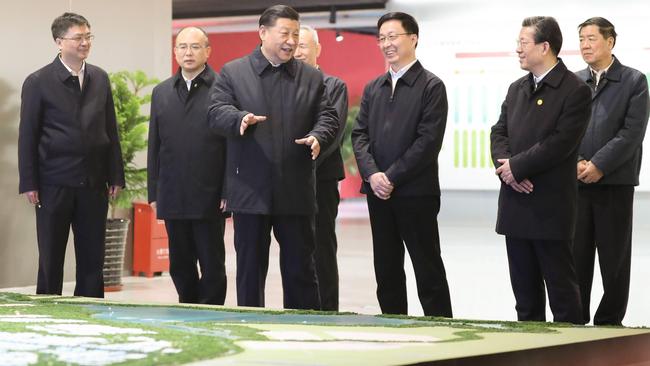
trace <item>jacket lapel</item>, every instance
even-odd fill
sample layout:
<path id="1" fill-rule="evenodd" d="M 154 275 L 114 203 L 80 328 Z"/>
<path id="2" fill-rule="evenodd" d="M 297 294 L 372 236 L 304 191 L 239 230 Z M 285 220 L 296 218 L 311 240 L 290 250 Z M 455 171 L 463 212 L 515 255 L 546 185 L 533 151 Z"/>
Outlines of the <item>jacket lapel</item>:
<path id="1" fill-rule="evenodd" d="M 71 73 L 68 71 L 59 58 L 59 55 L 57 55 L 54 60 L 52 64 L 55 70 L 58 80 L 63 83 L 68 91 L 73 94 L 79 95 L 78 88 L 73 88 L 71 79 L 72 77 Z"/>
<path id="2" fill-rule="evenodd" d="M 614 58 L 614 62 L 612 64 L 609 68 L 597 87 L 595 92 L 593 95 L 592 100 L 596 98 L 607 86 L 610 82 L 619 82 L 621 78 L 621 65 L 618 59 Z"/>
<path id="3" fill-rule="evenodd" d="M 89 70 L 91 69 L 88 64 L 86 61 L 86 63 L 84 72 L 84 76 L 81 91 L 82 97 L 84 96 L 91 82 L 92 78 L 92 72 Z"/>
<path id="4" fill-rule="evenodd" d="M 242 78 L 243 85 L 247 87 L 247 94 L 251 96 L 250 100 L 255 101 L 259 109 L 248 111 L 257 115 L 268 115 L 269 110 L 262 83 L 261 75 L 265 68 L 268 62 L 263 56 L 259 47 L 249 55 L 249 62 L 248 67 L 249 77 Z"/>

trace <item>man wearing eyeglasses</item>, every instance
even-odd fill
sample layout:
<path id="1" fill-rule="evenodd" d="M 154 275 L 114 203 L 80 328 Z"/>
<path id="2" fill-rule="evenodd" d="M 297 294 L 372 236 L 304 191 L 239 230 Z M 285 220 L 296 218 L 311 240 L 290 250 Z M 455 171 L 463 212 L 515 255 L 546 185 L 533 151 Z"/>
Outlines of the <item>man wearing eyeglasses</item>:
<path id="1" fill-rule="evenodd" d="M 593 17 L 578 25 L 581 54 L 588 67 L 576 73 L 591 89 L 593 102 L 591 119 L 580 147 L 577 167 L 578 171 L 578 218 L 573 251 L 581 290 L 584 321 L 590 322 L 590 302 L 596 249 L 598 256 L 604 293 L 593 318 L 594 325 L 621 325 L 626 312 L 629 293 L 631 257 L 634 187 L 639 184 L 643 141 L 648 122 L 650 103 L 646 76 L 639 71 L 624 65 L 612 53 L 617 35 L 613 24 L 603 17 Z"/>
<path id="2" fill-rule="evenodd" d="M 283 287 L 284 308 L 319 309 L 320 305 L 314 262 L 314 216 L 316 209 L 313 161 L 334 142 L 338 124 L 335 110 L 329 106 L 322 75 L 318 70 L 293 58 L 299 39 L 299 15 L 293 8 L 277 4 L 265 10 L 259 20 L 259 35 L 262 43 L 249 55 L 225 64 L 213 86 L 209 122 L 212 127 L 227 138 L 226 209 L 233 212 L 235 247 L 237 254 L 237 297 L 239 306 L 265 306 L 264 290 L 269 258 L 270 233 L 272 229 L 280 247 L 280 265 Z"/>
<path id="3" fill-rule="evenodd" d="M 179 67 L 176 74 L 155 87 L 152 96 L 148 145 L 148 199 L 156 208 L 158 219 L 164 219 L 169 241 L 170 273 L 181 303 L 201 303 L 223 305 L 226 293 L 226 281 L 224 239 L 224 216 L 220 208 L 225 164 L 225 139 L 208 128 L 207 120 L 210 90 L 217 75 L 207 63 L 211 50 L 208 36 L 201 28 L 188 27 L 179 31 L 175 40 L 174 54 Z M 197 270 L 197 261 L 201 271 Z"/>
<path id="4" fill-rule="evenodd" d="M 19 192 L 24 193 L 31 204 L 35 205 L 39 255 L 37 294 L 61 294 L 66 244 L 71 226 L 74 236 L 76 275 L 75 296 L 104 297 L 103 271 L 105 227 L 109 196 L 116 197 L 124 182 L 123 164 L 117 130 L 116 119 L 109 78 L 105 71 L 86 62 L 93 39 L 88 21 L 82 16 L 74 13 L 64 13 L 53 21 L 51 31 L 59 52 L 53 62 L 28 76 L 23 84 L 19 138 Z"/>
<path id="5" fill-rule="evenodd" d="M 591 94 L 588 87 L 571 72 L 558 57 L 562 44 L 561 30 L 555 18 L 538 16 L 523 19 L 516 50 L 521 68 L 530 73 L 511 84 L 501 108 L 501 115 L 491 131 L 491 155 L 501 182 L 496 232 L 505 236 L 511 283 L 516 301 L 517 318 L 521 321 L 546 321 L 546 291 L 555 322 L 583 323 L 580 296 L 571 248 L 575 228 L 577 199 L 576 164 L 578 149 L 590 116 Z"/>
<path id="6" fill-rule="evenodd" d="M 378 300 L 383 314 L 407 314 L 408 310 L 404 264 L 405 245 L 409 252 L 416 278 L 418 294 L 425 316 L 453 317 L 446 274 L 441 254 L 437 221 L 440 204 L 440 193 L 437 161 L 444 135 L 448 110 L 445 85 L 437 76 L 422 67 L 415 54 L 419 38 L 419 29 L 416 20 L 409 14 L 396 12 L 386 14 L 378 20 L 378 45 L 389 66 L 389 71 L 366 85 L 361 102 L 360 110 L 351 135 L 356 159 L 363 181 L 361 189 L 367 196 L 373 242 L 374 263 Z"/>

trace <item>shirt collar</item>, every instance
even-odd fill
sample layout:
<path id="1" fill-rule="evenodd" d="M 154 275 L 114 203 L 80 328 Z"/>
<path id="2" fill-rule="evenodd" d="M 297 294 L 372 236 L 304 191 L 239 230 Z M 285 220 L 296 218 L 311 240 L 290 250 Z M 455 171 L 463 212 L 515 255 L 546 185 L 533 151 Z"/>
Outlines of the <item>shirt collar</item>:
<path id="1" fill-rule="evenodd" d="M 420 62 L 416 60 L 413 64 L 409 66 L 408 70 L 405 70 L 405 73 L 399 78 L 405 83 L 410 86 L 412 85 L 419 76 L 420 72 L 423 68 Z M 387 83 L 392 85 L 393 79 L 392 80 L 391 69 L 382 75 L 379 80 L 381 84 Z"/>
<path id="2" fill-rule="evenodd" d="M 255 49 L 251 55 L 251 59 L 253 67 L 257 74 L 260 75 L 269 67 L 278 67 L 282 70 L 286 71 L 290 76 L 294 77 L 296 73 L 296 61 L 293 57 L 288 61 L 279 65 L 275 66 L 264 56 L 261 50 L 261 45 Z"/>
<path id="3" fill-rule="evenodd" d="M 614 63 L 615 59 L 615 56 L 612 55 L 612 60 L 609 65 L 605 68 L 599 71 L 594 70 L 590 65 L 589 67 L 590 71 L 594 74 L 598 74 L 599 75 L 603 73 L 606 73 Z"/>
<path id="4" fill-rule="evenodd" d="M 192 80 L 199 78 L 200 80 L 201 75 L 202 75 L 206 68 L 206 65 L 203 65 L 203 69 L 198 74 L 197 73 L 193 79 L 187 79 L 183 74 L 181 69 L 181 76 L 186 83 L 189 82 L 194 81 Z"/>
<path id="5" fill-rule="evenodd" d="M 213 75 L 211 67 L 206 63 L 203 70 L 191 80 L 189 80 L 190 82 L 195 81 L 202 83 L 206 85 L 211 85 L 213 80 Z M 181 68 L 179 66 L 178 70 L 174 76 L 174 85 L 180 84 L 186 87 L 188 80 L 183 77 Z"/>
<path id="6" fill-rule="evenodd" d="M 609 65 L 605 68 L 599 71 L 594 70 L 591 66 L 589 66 L 590 74 L 592 75 L 592 79 L 598 84 L 600 80 L 609 70 L 614 63 L 615 62 L 615 58 L 616 57 L 612 56 L 612 60 Z"/>
<path id="7" fill-rule="evenodd" d="M 403 67 L 399 70 L 397 72 L 393 71 L 392 67 L 389 67 L 389 71 L 392 79 L 395 81 L 403 76 L 418 60 L 416 58 L 415 60 Z"/>
<path id="8" fill-rule="evenodd" d="M 621 73 L 622 67 L 620 61 L 614 56 L 611 64 L 605 69 L 607 72 L 600 76 L 600 78 L 605 78 L 610 81 L 619 81 L 621 77 Z M 595 82 L 595 75 L 590 66 L 587 65 L 586 69 L 582 70 L 585 72 L 584 80 L 587 82 Z"/>
<path id="9" fill-rule="evenodd" d="M 58 58 L 65 68 L 69 71 L 71 75 L 76 76 L 77 76 L 80 74 L 84 74 L 85 72 L 85 68 L 86 64 L 84 59 L 82 62 L 82 65 L 80 70 L 79 73 L 73 70 L 64 62 L 59 54 Z"/>
<path id="10" fill-rule="evenodd" d="M 553 88 L 557 88 L 560 85 L 564 75 L 568 70 L 563 62 L 561 58 L 558 58 L 558 63 L 553 67 L 549 71 L 539 83 L 536 90 L 540 88 L 542 84 L 546 84 Z M 528 90 L 533 90 L 534 84 L 534 77 L 532 73 L 533 72 L 529 72 L 524 80 L 520 86 Z"/>
<path id="11" fill-rule="evenodd" d="M 533 73 L 533 79 L 536 85 L 538 85 L 544 78 L 547 75 L 559 64 L 559 59 L 553 66 L 540 76 L 535 76 Z"/>

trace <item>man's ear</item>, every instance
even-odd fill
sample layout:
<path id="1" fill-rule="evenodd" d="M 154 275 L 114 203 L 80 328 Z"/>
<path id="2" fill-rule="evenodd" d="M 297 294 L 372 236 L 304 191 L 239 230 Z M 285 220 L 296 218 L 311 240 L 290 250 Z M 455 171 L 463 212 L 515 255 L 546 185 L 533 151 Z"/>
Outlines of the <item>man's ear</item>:
<path id="1" fill-rule="evenodd" d="M 263 41 L 265 40 L 267 31 L 268 31 L 264 25 L 261 25 L 258 30 L 259 36 L 261 41 Z"/>

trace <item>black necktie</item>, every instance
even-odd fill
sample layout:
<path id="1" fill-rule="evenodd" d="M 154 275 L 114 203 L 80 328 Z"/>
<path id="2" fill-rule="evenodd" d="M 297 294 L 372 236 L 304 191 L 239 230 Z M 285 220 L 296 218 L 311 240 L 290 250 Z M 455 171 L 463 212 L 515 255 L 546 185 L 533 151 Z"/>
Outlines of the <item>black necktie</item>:
<path id="1" fill-rule="evenodd" d="M 599 84 L 603 83 L 602 82 L 602 81 L 606 75 L 606 72 L 603 72 L 598 78 L 598 74 L 593 70 L 591 70 L 591 77 L 593 84 L 593 88 L 594 92 L 597 91 Z"/>

